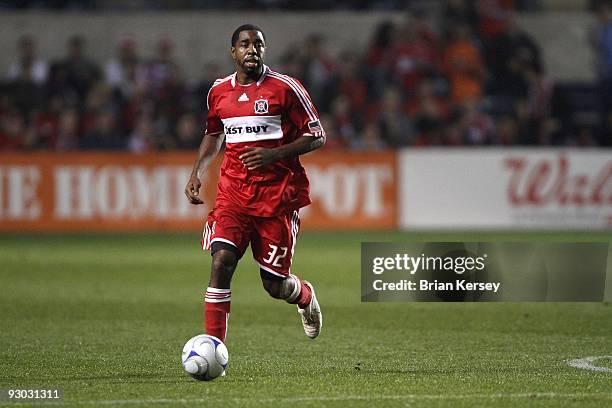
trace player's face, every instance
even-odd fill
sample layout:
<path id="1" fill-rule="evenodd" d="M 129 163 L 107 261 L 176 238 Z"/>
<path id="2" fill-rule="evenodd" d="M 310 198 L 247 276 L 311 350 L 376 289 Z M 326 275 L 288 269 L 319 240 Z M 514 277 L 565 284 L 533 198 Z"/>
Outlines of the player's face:
<path id="1" fill-rule="evenodd" d="M 247 75 L 260 72 L 262 68 L 264 61 L 266 47 L 262 33 L 258 31 L 243 31 L 239 33 L 239 38 L 231 49 L 232 58 L 240 69 Z"/>

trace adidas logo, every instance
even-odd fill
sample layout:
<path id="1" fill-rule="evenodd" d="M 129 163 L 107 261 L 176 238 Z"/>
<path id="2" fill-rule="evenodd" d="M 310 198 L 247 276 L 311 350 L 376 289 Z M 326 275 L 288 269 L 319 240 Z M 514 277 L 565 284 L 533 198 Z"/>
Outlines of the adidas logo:
<path id="1" fill-rule="evenodd" d="M 238 99 L 239 102 L 244 102 L 249 101 L 249 99 L 247 95 L 245 94 L 247 93 L 243 93 Z"/>

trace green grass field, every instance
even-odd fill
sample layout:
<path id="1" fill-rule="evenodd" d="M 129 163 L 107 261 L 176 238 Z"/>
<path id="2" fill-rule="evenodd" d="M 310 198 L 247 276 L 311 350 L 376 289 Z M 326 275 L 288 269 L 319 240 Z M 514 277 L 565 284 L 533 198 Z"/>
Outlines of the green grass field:
<path id="1" fill-rule="evenodd" d="M 183 373 L 179 358 L 184 341 L 203 331 L 202 292 L 207 286 L 210 256 L 199 251 L 199 237 L 197 233 L 186 235 L 0 235 L 0 271 L 2 291 L 0 298 L 0 388 L 62 388 L 65 395 L 59 406 L 262 406 L 271 407 L 310 406 L 361 407 L 384 406 L 590 406 L 595 407 L 612 406 L 612 373 L 587 371 L 568 366 L 565 360 L 589 356 L 612 355 L 612 305 L 599 303 L 360 303 L 360 241 L 445 240 L 536 240 L 611 241 L 610 234 L 491 234 L 303 233 L 298 244 L 293 270 L 315 283 L 324 314 L 323 334 L 314 341 L 304 336 L 295 307 L 269 298 L 259 284 L 259 273 L 248 253 L 240 264 L 232 286 L 232 311 L 227 343 L 231 356 L 227 376 L 208 383 L 194 381 Z M 2 406 L 42 406 L 38 403 L 6 403 Z M 612 359 L 599 363 L 612 368 Z"/>

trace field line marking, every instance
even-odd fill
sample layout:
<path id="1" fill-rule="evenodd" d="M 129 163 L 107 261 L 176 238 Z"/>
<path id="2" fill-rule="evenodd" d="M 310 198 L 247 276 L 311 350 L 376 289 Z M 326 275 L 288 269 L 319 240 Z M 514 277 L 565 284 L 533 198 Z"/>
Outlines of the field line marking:
<path id="1" fill-rule="evenodd" d="M 593 356 L 576 359 L 566 361 L 568 365 L 577 368 L 582 369 L 599 372 L 608 372 L 612 373 L 612 368 L 606 367 L 596 366 L 594 363 L 599 360 L 607 359 L 612 361 L 612 355 L 606 356 Z"/>
<path id="2" fill-rule="evenodd" d="M 295 397 L 275 398 L 225 398 L 226 401 L 263 403 L 268 402 L 288 402 L 286 403 L 305 401 L 347 401 L 405 400 L 456 400 L 473 398 L 478 399 L 547 398 L 551 399 L 558 398 L 581 398 L 585 397 L 599 399 L 612 400 L 612 393 L 566 393 L 544 392 L 528 392 L 526 393 L 502 393 L 480 394 L 463 394 L 449 395 L 427 394 L 381 395 L 361 396 L 363 395 Z M 209 402 L 214 398 L 199 398 L 189 399 L 181 398 L 173 399 L 169 398 L 151 399 L 116 400 L 94 400 L 72 401 L 56 401 L 50 402 L 36 401 L 37 404 L 41 403 L 45 405 L 135 405 L 176 403 L 187 404 Z M 11 402 L 11 406 L 26 404 L 32 404 L 32 402 L 25 401 L 21 402 Z"/>

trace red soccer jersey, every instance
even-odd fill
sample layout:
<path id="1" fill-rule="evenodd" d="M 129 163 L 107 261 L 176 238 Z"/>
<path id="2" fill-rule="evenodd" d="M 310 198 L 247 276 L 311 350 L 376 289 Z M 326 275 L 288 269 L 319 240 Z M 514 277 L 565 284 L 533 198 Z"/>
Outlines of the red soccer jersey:
<path id="1" fill-rule="evenodd" d="M 244 86 L 236 82 L 236 74 L 215 81 L 208 94 L 208 111 L 206 135 L 218 135 L 225 133 L 226 148 L 218 185 L 215 207 L 239 208 L 246 214 L 265 217 L 275 216 L 295 210 L 310 204 L 308 178 L 297 156 L 276 161 L 253 170 L 247 170 L 238 157 L 249 147 L 273 148 L 292 142 L 306 133 L 319 137 L 324 136 L 324 131 L 320 123 L 317 111 L 304 87 L 294 78 L 274 72 L 265 65 L 262 75 L 257 82 Z"/>

